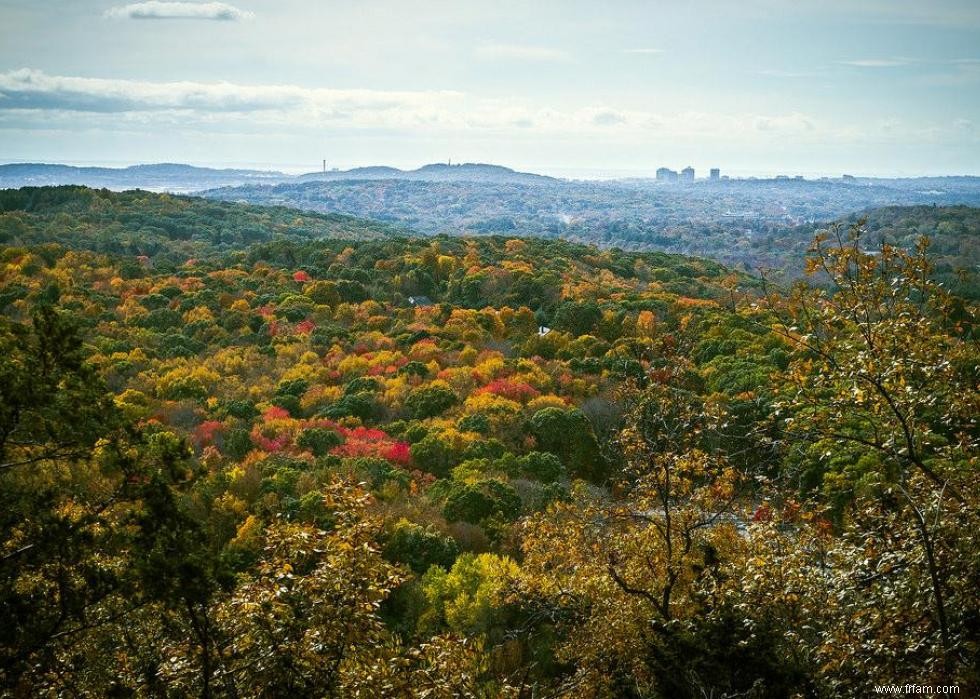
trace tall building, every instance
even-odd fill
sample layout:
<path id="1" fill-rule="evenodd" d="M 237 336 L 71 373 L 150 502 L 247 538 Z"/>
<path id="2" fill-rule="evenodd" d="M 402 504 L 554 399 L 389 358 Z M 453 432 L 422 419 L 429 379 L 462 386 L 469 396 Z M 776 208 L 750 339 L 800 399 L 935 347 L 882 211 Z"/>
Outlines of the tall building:
<path id="1" fill-rule="evenodd" d="M 676 181 L 678 178 L 678 173 L 671 169 L 664 167 L 659 167 L 656 172 L 656 179 L 662 181 Z"/>
<path id="2" fill-rule="evenodd" d="M 693 167 L 689 166 L 681 171 L 680 175 L 680 179 L 691 182 L 693 182 L 695 178 L 695 171 Z"/>
<path id="3" fill-rule="evenodd" d="M 720 168 L 710 168 L 710 180 L 720 180 Z"/>

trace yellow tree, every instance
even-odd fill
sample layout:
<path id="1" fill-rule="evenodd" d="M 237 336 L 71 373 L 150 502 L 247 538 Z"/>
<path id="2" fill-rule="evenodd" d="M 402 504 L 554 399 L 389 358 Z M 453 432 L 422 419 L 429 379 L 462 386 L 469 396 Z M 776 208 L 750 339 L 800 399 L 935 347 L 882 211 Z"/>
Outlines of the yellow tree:
<path id="1" fill-rule="evenodd" d="M 702 688 L 729 691 L 753 684 L 735 673 L 720 671 L 715 659 L 683 656 L 698 645 L 694 625 L 706 602 L 705 593 L 727 576 L 726 569 L 741 545 L 734 508 L 739 478 L 723 454 L 706 448 L 707 434 L 713 430 L 718 417 L 696 394 L 658 383 L 642 391 L 629 414 L 620 441 L 627 467 L 612 497 L 604 498 L 581 487 L 570 502 L 526 523 L 521 593 L 537 615 L 555 626 L 563 639 L 558 648 L 559 660 L 575 667 L 562 689 L 590 696 L 696 696 Z"/>
<path id="2" fill-rule="evenodd" d="M 948 615 L 949 643 L 938 633 L 930 578 L 916 518 L 910 517 L 899 499 L 859 496 L 840 531 L 836 531 L 818 510 L 801 510 L 794 505 L 751 527 L 749 550 L 720 594 L 743 613 L 742 624 L 756 634 L 762 629 L 782 639 L 784 655 L 806 669 L 812 694 L 831 696 L 861 696 L 871 692 L 873 683 L 929 685 L 958 684 L 963 695 L 976 695 L 978 680 L 975 660 L 978 647 L 976 587 L 980 572 L 976 556 L 980 520 L 975 512 L 954 500 L 935 510 L 929 522 L 930 535 L 937 544 L 932 552 L 942 571 L 944 600 Z M 940 496 L 922 475 L 914 475 L 905 487 L 922 504 Z"/>
<path id="3" fill-rule="evenodd" d="M 265 531 L 265 552 L 254 573 L 219 604 L 215 617 L 228 643 L 223 652 L 223 675 L 249 695 L 337 696 L 354 694 L 353 689 L 362 680 L 355 668 L 370 664 L 394 644 L 378 613 L 381 602 L 403 579 L 400 571 L 382 559 L 375 539 L 380 525 L 364 513 L 371 497 L 357 488 L 340 482 L 328 487 L 327 503 L 335 523 L 328 532 L 305 524 L 276 523 Z"/>

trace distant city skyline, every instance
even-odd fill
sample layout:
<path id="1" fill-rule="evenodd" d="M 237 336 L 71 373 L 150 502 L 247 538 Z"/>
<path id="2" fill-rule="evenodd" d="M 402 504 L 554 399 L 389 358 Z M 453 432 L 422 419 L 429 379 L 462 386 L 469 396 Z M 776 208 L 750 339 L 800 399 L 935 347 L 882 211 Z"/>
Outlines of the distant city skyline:
<path id="1" fill-rule="evenodd" d="M 253 166 L 295 172 L 351 167 L 382 164 L 411 168 L 433 161 L 486 162 L 563 177 L 653 176 L 659 166 L 692 167 L 703 176 L 714 166 L 733 176 L 902 176 L 980 173 L 980 4 L 971 0 L 803 0 L 791 3 L 774 0 L 668 2 L 556 0 L 535 3 L 366 0 L 357 3 L 248 0 L 223 2 L 0 0 L 0 160 L 96 164 L 173 162 L 232 167 Z"/>
<path id="2" fill-rule="evenodd" d="M 293 176 L 323 171 L 322 159 L 318 168 L 304 163 L 227 162 L 147 161 L 111 160 L 53 161 L 30 159 L 0 160 L 0 166 L 8 164 L 45 164 L 84 167 L 123 168 L 142 165 L 179 164 L 205 168 L 257 170 L 280 173 Z M 839 179 L 843 177 L 899 179 L 906 178 L 956 176 L 980 177 L 966 173 L 916 174 L 876 174 L 861 172 L 856 173 L 837 171 L 829 172 L 773 171 L 730 171 L 725 168 L 713 167 L 695 167 L 696 180 L 727 179 L 773 179 L 780 178 L 801 179 Z M 629 169 L 594 168 L 530 167 L 524 168 L 505 163 L 487 163 L 483 164 L 507 167 L 517 171 L 568 179 L 618 179 L 639 178 L 656 179 L 657 170 L 667 167 L 679 176 L 683 168 L 652 164 L 649 168 Z M 436 159 L 398 166 L 388 162 L 375 162 L 346 165 L 337 165 L 327 162 L 326 171 L 342 171 L 371 166 L 395 167 L 406 171 L 441 162 Z M 476 164 L 468 160 L 452 161 L 452 165 Z M 718 171 L 718 177 L 711 176 L 714 171 Z"/>
<path id="3" fill-rule="evenodd" d="M 66 165 L 76 167 L 93 167 L 124 168 L 130 166 L 171 163 L 218 169 L 246 169 L 278 172 L 288 175 L 298 175 L 322 171 L 322 158 L 318 167 L 316 163 L 280 163 L 237 161 L 203 161 L 109 160 L 105 159 L 91 160 L 61 161 L 20 158 L 0 161 L 0 165 L 36 163 Z M 879 173 L 859 171 L 848 172 L 838 169 L 833 171 L 775 170 L 730 170 L 724 167 L 695 166 L 696 180 L 711 180 L 711 170 L 719 170 L 719 177 L 723 179 L 774 179 L 780 177 L 813 179 L 850 177 L 865 178 L 904 178 L 958 176 L 980 177 L 980 175 L 967 172 L 943 172 L 939 173 L 897 172 Z M 646 168 L 625 169 L 594 167 L 519 166 L 502 162 L 489 162 L 481 164 L 499 165 L 518 171 L 567 179 L 592 179 L 596 180 L 641 178 L 656 179 L 656 171 L 662 167 L 668 167 L 679 174 L 683 168 L 672 165 L 652 164 Z M 400 164 L 388 162 L 362 162 L 351 164 L 334 164 L 327 161 L 327 170 L 348 170 L 361 167 L 380 166 L 396 167 L 403 170 L 412 170 L 440 161 L 432 159 Z M 464 159 L 457 161 L 453 158 L 453 164 L 463 164 L 476 162 Z"/>

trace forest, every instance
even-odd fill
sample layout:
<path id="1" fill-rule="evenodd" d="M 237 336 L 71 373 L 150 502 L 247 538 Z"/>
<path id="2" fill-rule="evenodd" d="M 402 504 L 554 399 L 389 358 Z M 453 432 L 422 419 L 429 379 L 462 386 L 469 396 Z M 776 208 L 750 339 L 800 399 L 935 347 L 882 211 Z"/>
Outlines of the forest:
<path id="1" fill-rule="evenodd" d="M 955 273 L 964 259 L 976 261 L 977 210 L 964 207 L 895 207 L 812 227 L 785 244 L 786 256 L 798 255 L 801 278 L 791 281 L 666 252 L 622 250 L 534 235 L 519 225 L 502 235 L 412 235 L 404 221 L 381 223 L 346 216 L 159 194 L 47 187 L 0 191 L 0 663 L 0 694 L 16 697 L 623 697 L 639 699 L 859 697 L 881 684 L 955 685 L 962 697 L 980 693 L 980 358 L 975 284 Z"/>
<path id="2" fill-rule="evenodd" d="M 210 199 L 295 207 L 305 210 L 347 214 L 405 226 L 424 234 L 541 236 L 638 251 L 654 250 L 704 257 L 753 272 L 761 268 L 777 270 L 795 278 L 803 275 L 803 256 L 816 231 L 860 213 L 871 221 L 874 241 L 883 236 L 892 245 L 907 243 L 890 237 L 890 228 L 877 225 L 876 211 L 893 211 L 916 218 L 899 225 L 895 232 L 914 241 L 919 227 L 934 240 L 939 265 L 974 269 L 977 239 L 956 225 L 977 226 L 977 207 L 980 203 L 980 179 L 969 177 L 831 180 L 761 179 L 705 180 L 673 184 L 648 179 L 595 181 L 537 179 L 488 181 L 462 175 L 456 180 L 374 179 L 319 180 L 313 173 L 306 182 L 286 182 L 275 185 L 253 184 L 209 190 L 202 195 Z"/>

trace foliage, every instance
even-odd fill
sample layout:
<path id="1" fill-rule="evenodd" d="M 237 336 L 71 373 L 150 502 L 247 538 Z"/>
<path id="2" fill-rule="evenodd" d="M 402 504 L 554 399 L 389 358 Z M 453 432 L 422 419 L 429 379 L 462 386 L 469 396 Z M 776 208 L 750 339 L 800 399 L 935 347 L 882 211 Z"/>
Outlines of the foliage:
<path id="1" fill-rule="evenodd" d="M 408 565 L 412 571 L 421 574 L 434 565 L 450 568 L 459 554 L 459 547 L 453 538 L 435 530 L 431 525 L 425 527 L 401 518 L 395 525 L 389 534 L 384 551 L 385 556 L 391 560 Z"/>
<path id="2" fill-rule="evenodd" d="M 459 557 L 448 571 L 438 566 L 431 567 L 421 580 L 422 591 L 427 599 L 432 614 L 441 622 L 456 632 L 467 635 L 486 633 L 494 623 L 494 617 L 503 605 L 504 593 L 510 579 L 517 575 L 519 567 L 507 557 L 486 553 L 481 555 L 464 554 Z"/>
<path id="3" fill-rule="evenodd" d="M 569 468 L 574 475 L 599 482 L 605 476 L 606 471 L 591 424 L 582 412 L 576 409 L 566 410 L 550 406 L 537 412 L 531 418 L 530 424 L 538 441 L 539 447 L 558 456 Z"/>
<path id="4" fill-rule="evenodd" d="M 406 396 L 405 406 L 412 418 L 423 419 L 437 416 L 457 402 L 456 396 L 448 385 L 431 384 L 427 386 L 414 389 Z"/>
<path id="5" fill-rule="evenodd" d="M 975 308 L 940 283 L 924 245 L 911 252 L 886 245 L 871 252 L 865 229 L 819 237 L 811 253 L 816 281 L 784 291 L 704 261 L 529 238 L 359 238 L 361 223 L 330 219 L 347 238 L 300 233 L 305 215 L 140 193 L 45 190 L 5 194 L 18 243 L 0 250 L 0 653 L 0 693 L 16 696 L 366 696 L 829 697 L 867 694 L 869 681 L 959 684 L 966 695 L 977 687 L 977 365 Z M 205 237 L 261 217 L 263 243 Z M 147 255 L 126 247 L 146 227 L 176 234 L 147 234 Z"/>
<path id="6" fill-rule="evenodd" d="M 490 517 L 498 515 L 506 520 L 515 520 L 520 512 L 521 504 L 519 496 L 506 484 L 494 479 L 490 479 L 473 483 L 454 483 L 448 494 L 442 511 L 448 521 L 464 521 L 473 524 L 478 524 Z"/>
<path id="7" fill-rule="evenodd" d="M 206 193 L 216 199 L 296 206 L 308 211 L 336 212 L 407 225 L 422 234 L 431 235 L 450 231 L 458 235 L 521 235 L 579 241 L 604 247 L 641 251 L 655 250 L 705 257 L 743 269 L 782 269 L 794 277 L 802 275 L 805 250 L 813 234 L 841 216 L 848 225 L 869 210 L 870 232 L 897 247 L 912 249 L 918 236 L 927 235 L 936 240 L 943 281 L 978 299 L 977 275 L 973 265 L 978 256 L 975 232 L 980 196 L 976 177 L 944 177 L 891 180 L 864 178 L 857 180 L 736 179 L 671 185 L 644 179 L 609 182 L 540 179 L 532 182 L 365 180 L 286 183 L 271 187 L 246 185 Z M 683 272 L 679 274 L 670 266 L 654 264 L 642 268 L 645 274 L 671 286 L 674 293 L 685 294 L 692 288 Z M 552 286 L 541 278 L 527 278 L 523 283 L 521 303 L 532 305 L 534 298 L 547 299 Z M 455 299 L 477 301 L 480 282 Z M 958 283 L 958 270 L 968 274 L 968 283 Z M 533 242 L 526 250 L 533 255 Z"/>

